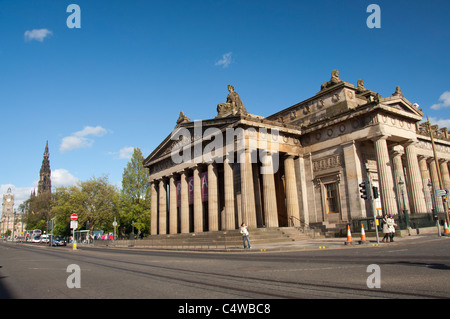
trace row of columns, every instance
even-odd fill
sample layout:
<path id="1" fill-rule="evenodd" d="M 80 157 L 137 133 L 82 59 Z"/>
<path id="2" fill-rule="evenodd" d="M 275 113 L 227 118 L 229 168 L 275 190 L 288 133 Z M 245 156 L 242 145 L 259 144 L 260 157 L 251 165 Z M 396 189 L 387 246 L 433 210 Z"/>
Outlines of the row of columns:
<path id="1" fill-rule="evenodd" d="M 431 211 L 434 205 L 438 212 L 444 212 L 444 208 L 442 200 L 440 197 L 435 196 L 435 190 L 439 189 L 441 188 L 437 169 L 436 164 L 434 157 L 419 156 L 419 164 L 421 172 L 422 180 L 423 187 L 427 204 L 428 211 Z M 443 184 L 442 186 L 447 189 L 450 189 L 450 180 L 449 171 L 448 167 L 449 161 L 445 160 L 441 160 L 438 164 L 439 166 Z M 431 182 L 431 188 L 429 183 Z M 434 194 L 432 197 L 432 192 Z"/>
<path id="2" fill-rule="evenodd" d="M 180 233 L 190 233 L 188 186 L 188 172 L 192 171 L 193 181 L 193 232 L 203 232 L 203 209 L 201 191 L 200 167 L 196 166 L 188 170 L 184 170 L 165 178 L 152 181 L 151 186 L 151 234 L 166 234 L 166 221 L 169 220 L 169 234 L 177 234 L 178 220 L 176 178 L 180 179 L 181 196 L 180 211 Z M 208 231 L 219 231 L 219 202 L 218 165 L 223 165 L 224 176 L 223 181 L 223 203 L 222 230 L 229 230 L 236 229 L 235 201 L 236 197 L 234 186 L 234 177 L 233 164 L 227 155 L 222 163 L 207 163 L 208 181 Z M 241 220 L 237 220 L 238 224 L 243 222 L 251 228 L 255 228 L 262 224 L 261 216 L 258 220 L 255 198 L 255 192 L 254 173 L 249 151 L 245 150 L 240 155 L 241 197 Z M 265 152 L 265 156 L 262 162 L 262 180 L 262 192 L 265 227 L 278 227 L 278 217 L 277 198 L 274 173 L 273 169 L 267 169 L 273 162 L 271 152 Z M 287 216 L 296 226 L 300 225 L 300 216 L 294 160 L 294 156 L 286 156 L 284 160 Z M 167 207 L 167 196 L 169 196 L 169 207 Z M 167 194 L 167 184 L 169 188 L 169 194 Z"/>
<path id="3" fill-rule="evenodd" d="M 387 136 L 383 135 L 373 139 L 376 155 L 380 195 L 384 214 L 397 214 L 399 206 L 408 209 L 413 213 L 422 213 L 431 212 L 431 196 L 428 184 L 431 179 L 434 190 L 440 188 L 438 175 L 434 158 L 427 158 L 417 154 L 415 143 L 414 141 L 409 141 L 403 145 L 404 153 L 406 160 L 406 177 L 403 172 L 402 152 L 394 151 L 392 154 L 392 162 L 393 166 L 392 170 L 387 143 Z M 450 188 L 450 179 L 448 167 L 448 161 L 440 161 L 440 166 L 441 174 L 443 179 L 444 187 Z M 441 212 L 444 210 L 442 200 L 438 199 L 434 196 L 437 209 Z M 401 180 L 408 185 L 408 191 L 400 190 L 399 180 Z M 405 196 L 405 204 L 403 201 L 399 196 Z M 393 190 L 397 190 L 397 199 L 396 192 Z"/>

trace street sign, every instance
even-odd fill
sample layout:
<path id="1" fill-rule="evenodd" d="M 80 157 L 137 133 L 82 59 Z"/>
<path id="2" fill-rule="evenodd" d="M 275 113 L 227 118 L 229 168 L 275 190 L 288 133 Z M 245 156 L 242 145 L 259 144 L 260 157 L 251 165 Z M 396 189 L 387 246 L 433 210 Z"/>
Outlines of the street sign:
<path id="1" fill-rule="evenodd" d="M 70 218 L 72 221 L 76 221 L 78 217 L 77 214 L 73 213 L 74 214 L 71 214 Z"/>
<path id="2" fill-rule="evenodd" d="M 70 228 L 73 229 L 77 229 L 78 227 L 78 221 L 76 220 L 72 220 L 70 223 Z"/>
<path id="3" fill-rule="evenodd" d="M 449 191 L 446 189 L 440 189 L 436 190 L 436 196 L 441 197 L 443 197 L 449 194 Z"/>

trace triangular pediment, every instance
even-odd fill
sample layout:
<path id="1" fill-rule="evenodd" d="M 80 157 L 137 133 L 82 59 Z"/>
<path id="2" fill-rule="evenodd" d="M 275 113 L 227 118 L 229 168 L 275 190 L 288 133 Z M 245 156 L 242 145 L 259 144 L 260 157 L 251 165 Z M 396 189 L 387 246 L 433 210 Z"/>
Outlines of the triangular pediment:
<path id="1" fill-rule="evenodd" d="M 181 125 L 177 125 L 174 129 L 163 141 L 144 161 L 144 166 L 147 167 L 170 156 L 173 149 L 177 147 L 182 147 L 188 144 L 192 144 L 197 140 L 205 136 L 205 131 L 209 128 L 216 128 L 223 131 L 228 127 L 241 120 L 240 116 L 236 117 L 232 117 L 218 118 L 209 120 L 188 122 Z"/>
<path id="2" fill-rule="evenodd" d="M 423 117 L 423 113 L 418 107 L 418 106 L 419 105 L 413 104 L 407 100 L 404 96 L 391 96 L 393 97 L 389 97 L 383 98 L 381 102 L 385 105 L 386 105 L 394 111 L 396 110 L 401 112 L 403 114 L 402 115 L 418 117 L 422 118 Z"/>

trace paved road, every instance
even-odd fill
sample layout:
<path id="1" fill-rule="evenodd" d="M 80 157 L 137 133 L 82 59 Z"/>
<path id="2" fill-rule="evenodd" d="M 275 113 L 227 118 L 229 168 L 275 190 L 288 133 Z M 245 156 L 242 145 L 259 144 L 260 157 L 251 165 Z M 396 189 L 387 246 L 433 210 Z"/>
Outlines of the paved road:
<path id="1" fill-rule="evenodd" d="M 293 251 L 265 252 L 258 251 L 220 252 L 190 252 L 129 250 L 88 248 L 75 251 L 62 247 L 35 246 L 9 243 L 0 243 L 0 297 L 7 298 L 144 298 L 208 299 L 213 298 L 236 299 L 313 298 L 450 298 L 450 286 L 448 282 L 450 266 L 450 238 L 437 239 L 432 235 L 401 244 L 375 247 Z M 80 288 L 67 288 L 68 277 L 77 273 L 67 272 L 68 265 L 78 265 L 80 270 Z M 369 283 L 375 286 L 379 277 L 380 288 L 368 288 L 367 283 L 370 275 Z M 368 265 L 379 265 L 379 270 L 372 268 L 368 269 Z M 69 284 L 78 282 L 72 276 Z"/>

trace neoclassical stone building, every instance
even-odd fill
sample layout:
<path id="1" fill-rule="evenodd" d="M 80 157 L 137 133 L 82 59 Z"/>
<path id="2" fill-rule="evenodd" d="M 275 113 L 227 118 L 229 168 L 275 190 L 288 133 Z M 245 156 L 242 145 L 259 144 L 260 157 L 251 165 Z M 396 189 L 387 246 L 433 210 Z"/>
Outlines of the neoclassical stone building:
<path id="1" fill-rule="evenodd" d="M 398 86 L 392 96 L 384 97 L 364 87 L 364 80 L 359 80 L 356 86 L 340 79 L 338 70 L 333 70 L 331 80 L 322 84 L 320 91 L 308 99 L 266 117 L 248 113 L 240 97 L 230 84 L 227 100 L 217 106 L 217 116 L 212 119 L 193 122 L 181 112 L 174 130 L 143 162 L 149 170 L 149 179 L 152 186 L 151 235 L 212 231 L 237 229 L 243 221 L 251 228 L 270 227 L 346 224 L 355 219 L 373 216 L 370 205 L 360 197 L 359 184 L 368 178 L 379 188 L 380 197 L 375 202 L 376 214 L 397 214 L 407 208 L 410 213 L 430 213 L 432 206 L 431 189 L 450 188 L 450 181 L 448 165 L 450 160 L 450 138 L 445 128 L 432 127 L 442 185 L 440 185 L 428 127 L 420 123 L 423 119 L 422 111 L 404 97 Z M 442 213 L 444 208 L 441 198 L 435 198 L 434 206 Z"/>

